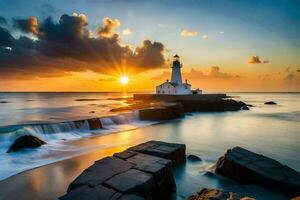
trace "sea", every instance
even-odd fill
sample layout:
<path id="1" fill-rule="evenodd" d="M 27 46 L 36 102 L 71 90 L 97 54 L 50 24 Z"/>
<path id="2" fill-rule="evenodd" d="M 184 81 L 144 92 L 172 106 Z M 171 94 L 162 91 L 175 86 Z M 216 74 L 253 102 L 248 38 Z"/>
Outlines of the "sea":
<path id="1" fill-rule="evenodd" d="M 175 174 L 177 186 L 177 199 L 186 199 L 187 195 L 198 190 L 202 187 L 223 189 L 237 192 L 260 199 L 285 199 L 287 198 L 275 192 L 253 185 L 241 186 L 233 181 L 217 175 L 213 172 L 215 164 L 219 157 L 225 153 L 227 149 L 239 146 L 272 158 L 300 172 L 300 93 L 273 93 L 269 92 L 261 93 L 254 92 L 248 93 L 226 93 L 232 98 L 252 105 L 249 110 L 243 110 L 236 112 L 221 112 L 187 113 L 185 118 L 168 121 L 140 121 L 138 111 L 130 112 L 110 112 L 111 109 L 131 104 L 128 100 L 133 94 L 115 93 L 52 93 L 48 92 L 40 93 L 0 93 L 0 180 L 6 179 L 21 172 L 104 148 L 130 144 L 134 142 L 140 142 L 153 139 L 171 142 L 185 143 L 187 147 L 187 154 L 199 155 L 202 159 L 201 164 L 189 163 L 175 170 Z M 36 136 L 48 143 L 37 149 L 25 149 L 21 151 L 12 153 L 6 153 L 10 146 L 18 137 L 29 134 Z M 90 137 L 97 137 L 112 134 L 123 134 L 122 137 L 115 137 L 114 141 L 85 145 L 75 142 Z M 84 127 L 77 129 L 73 121 L 89 119 L 90 118 L 100 118 L 104 128 L 96 130 L 90 130 L 87 121 Z M 125 139 L 124 131 L 137 130 Z M 277 105 L 264 105 L 265 101 L 275 101 Z"/>

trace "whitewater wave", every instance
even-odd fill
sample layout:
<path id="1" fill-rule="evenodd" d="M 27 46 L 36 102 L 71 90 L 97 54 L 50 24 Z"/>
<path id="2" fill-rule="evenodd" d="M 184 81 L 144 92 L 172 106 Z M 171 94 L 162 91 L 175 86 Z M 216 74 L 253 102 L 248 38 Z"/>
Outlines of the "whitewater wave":
<path id="1" fill-rule="evenodd" d="M 89 119 L 56 123 L 20 125 L 0 127 L 0 180 L 2 180 L 20 172 L 40 166 L 62 160 L 101 148 L 106 148 L 98 145 L 79 147 L 67 142 L 69 141 L 91 136 L 107 134 L 130 130 L 158 123 L 153 121 L 140 121 L 138 111 L 134 111 L 136 112 L 124 113 L 112 116 L 98 118 L 102 124 L 102 128 L 94 130 L 93 131 L 88 122 Z M 18 152 L 6 153 L 6 152 L 14 141 L 22 135 L 33 135 L 48 143 L 36 149 L 25 149 Z"/>

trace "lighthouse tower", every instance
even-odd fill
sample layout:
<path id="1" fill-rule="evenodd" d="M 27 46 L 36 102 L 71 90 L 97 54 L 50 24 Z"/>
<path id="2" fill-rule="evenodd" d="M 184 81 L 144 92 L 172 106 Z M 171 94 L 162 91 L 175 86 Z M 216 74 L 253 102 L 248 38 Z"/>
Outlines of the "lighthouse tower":
<path id="1" fill-rule="evenodd" d="M 190 85 L 186 79 L 184 83 L 182 81 L 181 70 L 182 66 L 180 62 L 179 56 L 176 54 L 174 57 L 174 59 L 171 67 L 172 71 L 171 76 L 171 81 L 167 80 L 167 81 L 157 86 L 156 87 L 156 94 L 165 95 L 184 95 L 197 94 L 201 94 L 202 91 L 198 89 L 196 90 L 192 90 L 191 87 L 191 83 Z"/>
<path id="2" fill-rule="evenodd" d="M 180 57 L 176 54 L 174 57 L 173 63 L 171 67 L 172 69 L 171 81 L 172 83 L 176 83 L 180 85 L 182 84 L 181 70 L 182 66 L 180 62 Z"/>

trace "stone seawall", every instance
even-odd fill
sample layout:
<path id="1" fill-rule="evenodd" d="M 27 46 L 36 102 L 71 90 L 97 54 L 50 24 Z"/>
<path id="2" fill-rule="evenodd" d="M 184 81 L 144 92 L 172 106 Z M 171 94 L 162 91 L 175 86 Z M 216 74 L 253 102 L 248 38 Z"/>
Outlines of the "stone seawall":
<path id="1" fill-rule="evenodd" d="M 172 95 L 154 94 L 134 94 L 133 96 L 134 100 L 140 100 L 147 101 L 147 100 L 151 101 L 155 100 L 160 101 L 176 101 L 174 102 L 181 101 L 200 100 L 205 100 L 220 99 L 228 97 L 226 94 L 204 94 L 186 95 Z"/>
<path id="2" fill-rule="evenodd" d="M 186 148 L 184 144 L 167 143 L 158 141 L 151 141 L 132 147 L 124 151 L 102 159 L 97 161 L 91 166 L 85 170 L 70 184 L 66 195 L 59 198 L 62 200 L 92 200 L 96 199 L 109 200 L 115 199 L 124 200 L 140 200 L 144 199 L 148 200 L 161 199 L 168 199 L 176 189 L 176 186 L 173 174 L 173 167 L 185 162 Z"/>

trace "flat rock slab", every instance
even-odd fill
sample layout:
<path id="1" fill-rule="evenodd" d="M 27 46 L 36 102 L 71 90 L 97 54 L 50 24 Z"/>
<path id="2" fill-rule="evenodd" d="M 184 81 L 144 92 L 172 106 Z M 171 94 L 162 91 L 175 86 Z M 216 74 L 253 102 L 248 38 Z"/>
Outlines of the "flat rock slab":
<path id="1" fill-rule="evenodd" d="M 107 157 L 102 159 L 95 162 L 95 164 L 84 170 L 84 172 L 75 179 L 69 186 L 68 191 L 69 191 L 77 187 L 79 187 L 83 185 L 87 185 L 91 187 L 98 185 L 102 183 L 106 180 L 115 175 L 126 171 L 132 168 L 134 165 L 121 159 L 114 157 Z"/>
<path id="2" fill-rule="evenodd" d="M 240 147 L 235 147 L 235 148 L 228 150 L 225 155 L 218 159 L 216 168 L 216 172 L 245 184 L 256 184 L 264 186 L 281 192 L 291 198 L 295 197 L 300 195 L 300 173 L 289 167 L 284 165 L 273 159 L 267 157 L 247 150 Z"/>
<path id="3" fill-rule="evenodd" d="M 119 193 L 112 189 L 99 185 L 95 187 L 84 186 L 80 187 L 79 187 L 73 190 L 67 194 L 59 198 L 61 200 L 106 200 L 114 200 L 119 199 L 122 195 L 123 194 Z"/>
<path id="4" fill-rule="evenodd" d="M 142 196 L 150 198 L 150 197 L 154 198 L 153 196 L 156 192 L 156 188 L 154 179 L 152 175 L 135 169 L 132 169 L 128 171 L 114 176 L 105 182 L 104 184 L 122 193 L 130 193 L 142 195 Z"/>
<path id="5" fill-rule="evenodd" d="M 248 197 L 242 197 L 239 195 L 235 193 L 221 190 L 217 189 L 202 189 L 198 194 L 190 196 L 188 199 L 189 200 L 255 200 L 255 199 Z"/>
<path id="6" fill-rule="evenodd" d="M 104 158 L 97 161 L 91 166 L 86 169 L 69 185 L 67 194 L 60 198 L 61 200 L 78 199 L 99 199 L 104 200 L 119 199 L 123 200 L 130 199 L 130 200 L 151 199 L 168 199 L 176 189 L 176 186 L 173 174 L 173 167 L 185 161 L 185 145 L 179 144 L 168 143 L 157 141 L 150 141 L 131 148 L 119 153 L 115 153 L 113 156 Z"/>
<path id="7" fill-rule="evenodd" d="M 184 163 L 186 160 L 185 154 L 186 148 L 185 144 L 167 143 L 159 141 L 148 141 L 150 142 L 143 143 L 139 145 L 130 148 L 127 150 L 138 152 L 155 156 L 168 159 L 172 161 L 173 166 L 175 166 L 179 164 Z"/>

